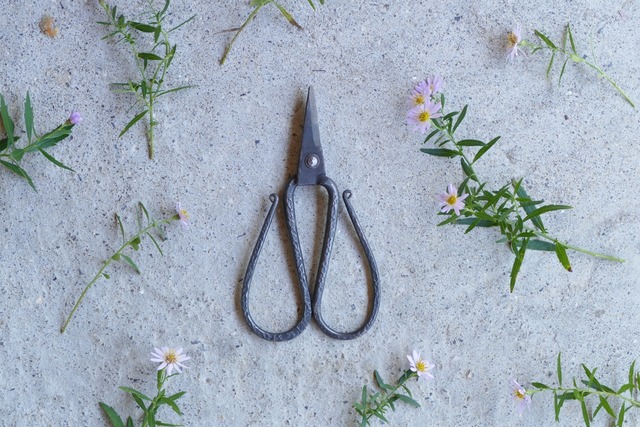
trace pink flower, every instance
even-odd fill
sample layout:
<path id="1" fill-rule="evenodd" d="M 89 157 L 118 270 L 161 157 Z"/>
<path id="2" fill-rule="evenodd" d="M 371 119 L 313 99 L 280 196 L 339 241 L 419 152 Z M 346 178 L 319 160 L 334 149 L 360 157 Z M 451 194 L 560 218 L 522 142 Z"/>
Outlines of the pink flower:
<path id="1" fill-rule="evenodd" d="M 522 415 L 526 409 L 530 409 L 531 397 L 530 395 L 526 394 L 526 389 L 517 382 L 515 380 L 511 380 L 512 390 L 512 394 L 513 398 L 516 403 L 519 415 Z"/>
<path id="2" fill-rule="evenodd" d="M 444 79 L 440 76 L 435 75 L 430 77 L 427 80 L 427 84 L 430 90 L 431 94 L 435 94 L 441 91 L 442 88 L 444 84 Z"/>
<path id="3" fill-rule="evenodd" d="M 410 103 L 411 107 L 419 106 L 425 104 L 429 100 L 431 95 L 431 91 L 426 81 L 421 81 L 412 91 L 410 98 Z"/>
<path id="4" fill-rule="evenodd" d="M 521 29 L 518 24 L 512 31 L 507 34 L 507 59 L 512 60 L 517 56 L 519 52 L 526 56 L 523 50 L 518 47 L 519 43 L 522 41 L 521 34 Z"/>
<path id="5" fill-rule="evenodd" d="M 174 369 L 179 373 L 182 373 L 181 368 L 187 368 L 182 362 L 191 359 L 184 354 L 182 348 L 175 349 L 166 347 L 155 348 L 151 355 L 151 362 L 161 363 L 156 370 L 166 369 L 167 376 L 171 374 Z"/>
<path id="6" fill-rule="evenodd" d="M 414 126 L 415 130 L 423 134 L 431 127 L 431 119 L 441 117 L 441 113 L 439 111 L 441 107 L 441 103 L 435 103 L 428 99 L 424 104 L 417 106 L 409 111 L 407 121 L 410 126 Z"/>
<path id="7" fill-rule="evenodd" d="M 83 119 L 78 111 L 73 111 L 70 115 L 70 116 L 68 120 L 69 123 L 75 125 L 81 123 Z"/>
<path id="8" fill-rule="evenodd" d="M 469 194 L 465 194 L 458 196 L 457 189 L 453 184 L 449 184 L 445 193 L 438 195 L 438 197 L 440 204 L 441 212 L 448 212 L 454 209 L 455 215 L 460 215 L 460 211 L 464 208 L 465 204 L 464 201 Z"/>
<path id="9" fill-rule="evenodd" d="M 410 363 L 410 370 L 417 373 L 418 379 L 423 378 L 426 380 L 433 379 L 435 377 L 429 372 L 435 367 L 427 361 L 422 359 L 421 359 L 419 354 L 414 348 L 412 355 L 406 355 Z"/>
<path id="10" fill-rule="evenodd" d="M 181 206 L 179 202 L 176 206 L 176 210 L 179 219 L 183 225 L 183 226 L 188 227 L 189 225 L 189 215 L 186 209 L 181 208 Z"/>

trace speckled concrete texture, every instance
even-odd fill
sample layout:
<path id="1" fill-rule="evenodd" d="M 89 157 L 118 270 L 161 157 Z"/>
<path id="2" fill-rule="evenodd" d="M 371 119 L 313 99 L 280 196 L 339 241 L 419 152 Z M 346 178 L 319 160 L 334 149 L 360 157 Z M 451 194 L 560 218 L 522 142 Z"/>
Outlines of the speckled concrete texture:
<path id="1" fill-rule="evenodd" d="M 130 118 L 128 97 L 112 93 L 108 84 L 134 76 L 135 68 L 125 47 L 103 42 L 102 10 L 94 0 L 1 1 L 0 11 L 0 88 L 14 117 L 21 117 L 25 92 L 30 92 L 39 132 L 55 127 L 73 110 L 81 111 L 85 121 L 50 152 L 76 172 L 63 171 L 37 155 L 23 160 L 39 191 L 2 168 L 0 247 L 0 424 L 4 426 L 108 426 L 98 401 L 105 401 L 124 414 L 137 414 L 134 402 L 117 386 L 132 386 L 152 393 L 155 369 L 148 356 L 155 345 L 182 346 L 191 358 L 186 373 L 170 380 L 170 391 L 185 390 L 182 418 L 165 411 L 165 420 L 191 426 L 352 426 L 359 420 L 351 406 L 376 368 L 390 382 L 408 367 L 406 356 L 415 348 L 435 364 L 434 381 L 409 385 L 422 408 L 401 406 L 387 417 L 396 426 L 554 426 L 552 397 L 537 395 L 529 412 L 519 418 L 510 396 L 509 380 L 553 382 L 557 352 L 563 353 L 566 378 L 580 374 L 580 362 L 600 369 L 602 380 L 617 387 L 625 380 L 629 364 L 640 357 L 638 338 L 640 256 L 639 115 L 603 80 L 586 68 L 568 64 L 561 86 L 545 78 L 545 55 L 505 61 L 504 41 L 507 31 L 518 22 L 529 39 L 536 27 L 558 41 L 567 22 L 571 22 L 579 49 L 591 58 L 590 39 L 600 62 L 634 100 L 640 101 L 640 60 L 634 49 L 640 44 L 640 5 L 637 0 L 533 2 L 511 1 L 328 1 L 314 12 L 304 0 L 282 0 L 305 30 L 288 25 L 275 7 L 266 7 L 239 38 L 224 67 L 217 63 L 232 35 L 222 31 L 239 26 L 250 13 L 249 1 L 172 1 L 170 18 L 175 24 L 196 13 L 196 20 L 173 35 L 178 48 L 167 84 L 197 86 L 161 100 L 155 160 L 148 160 L 142 124 L 118 140 L 118 133 Z M 269 343 L 250 333 L 241 315 L 239 299 L 245 268 L 270 203 L 268 194 L 281 191 L 296 167 L 307 86 L 314 85 L 328 174 L 341 189 L 352 189 L 352 200 L 378 261 L 383 289 L 377 324 L 362 338 L 344 343 L 325 337 L 313 323 L 293 342 Z M 528 253 L 515 292 L 509 293 L 510 253 L 492 229 L 438 228 L 436 195 L 463 178 L 457 162 L 421 155 L 421 137 L 405 125 L 407 96 L 414 83 L 434 73 L 444 76 L 449 107 L 470 106 L 459 135 L 485 140 L 503 137 L 475 168 L 494 188 L 522 176 L 530 195 L 552 203 L 573 205 L 573 210 L 547 215 L 547 227 L 575 245 L 620 256 L 628 261 L 617 264 L 570 252 L 574 273 L 565 272 L 552 254 Z M 291 257 L 281 216 L 267 241 L 253 281 L 252 304 L 257 322 L 275 330 L 287 329 L 297 315 Z M 132 230 L 138 200 L 157 218 L 171 215 L 177 201 L 191 213 L 192 226 L 167 225 L 162 257 L 147 240 L 135 256 L 142 275 L 121 264 L 110 269 L 111 280 L 100 280 L 90 292 L 64 336 L 58 331 L 81 290 L 120 243 L 114 213 Z M 366 270 L 342 208 L 325 298 L 325 315 L 330 323 L 349 330 L 363 321 L 367 295 Z M 321 190 L 300 189 L 296 195 L 299 224 L 309 267 L 321 233 L 325 198 Z M 581 409 L 570 401 L 562 412 L 560 426 L 580 426 Z M 53 16 L 60 35 L 50 40 L 41 33 L 38 22 L 45 13 Z M 130 15 L 141 12 L 144 1 L 113 1 Z M 638 426 L 640 416 L 630 411 L 625 426 Z M 602 413 L 593 425 L 608 425 Z"/>

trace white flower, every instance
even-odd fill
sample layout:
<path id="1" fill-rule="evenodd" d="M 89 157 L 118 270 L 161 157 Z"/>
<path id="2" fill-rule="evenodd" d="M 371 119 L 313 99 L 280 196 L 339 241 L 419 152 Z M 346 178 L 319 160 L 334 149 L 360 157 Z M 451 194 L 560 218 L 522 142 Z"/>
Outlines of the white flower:
<path id="1" fill-rule="evenodd" d="M 460 215 L 460 211 L 465 207 L 464 201 L 469 194 L 465 194 L 458 196 L 457 189 L 453 184 L 449 184 L 445 193 L 438 195 L 441 211 L 445 213 L 451 211 L 449 210 L 454 210 L 456 215 Z"/>
<path id="2" fill-rule="evenodd" d="M 430 372 L 435 366 L 431 364 L 428 361 L 421 359 L 419 354 L 414 348 L 412 355 L 413 356 L 407 355 L 407 357 L 410 363 L 410 367 L 411 371 L 416 372 L 418 376 L 418 379 L 423 378 L 426 380 L 435 378 Z"/>
<path id="3" fill-rule="evenodd" d="M 159 370 L 166 369 L 167 374 L 170 375 L 174 369 L 179 373 L 182 373 L 181 368 L 188 368 L 182 363 L 191 358 L 183 354 L 183 348 L 174 349 L 166 347 L 157 348 L 157 346 L 151 354 L 151 362 L 161 363 L 160 364 L 157 369 Z"/>

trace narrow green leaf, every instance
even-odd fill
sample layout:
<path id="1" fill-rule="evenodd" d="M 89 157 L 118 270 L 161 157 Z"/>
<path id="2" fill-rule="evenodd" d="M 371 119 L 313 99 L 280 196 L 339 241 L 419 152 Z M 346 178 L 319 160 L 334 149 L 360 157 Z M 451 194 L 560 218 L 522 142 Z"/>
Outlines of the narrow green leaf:
<path id="1" fill-rule="evenodd" d="M 372 414 L 381 420 L 385 423 L 388 423 L 388 421 L 384 416 L 383 414 L 378 412 L 375 412 Z M 390 402 L 391 408 L 395 410 L 393 407 L 393 406 Z"/>
<path id="2" fill-rule="evenodd" d="M 599 396 L 600 403 L 602 406 L 611 417 L 616 421 L 617 417 L 607 400 L 607 399 L 602 396 Z"/>
<path id="3" fill-rule="evenodd" d="M 565 71 L 566 66 L 569 59 L 568 57 L 564 62 L 562 67 L 561 70 L 558 80 L 558 85 L 560 85 L 563 75 Z"/>
<path id="4" fill-rule="evenodd" d="M 130 242 L 131 247 L 136 251 L 138 251 L 141 243 L 141 238 L 138 236 Z"/>
<path id="5" fill-rule="evenodd" d="M 17 165 L 10 163 L 6 161 L 0 160 L 0 164 L 4 165 L 7 168 L 16 174 L 26 179 L 29 185 L 35 190 L 36 190 L 35 186 L 31 178 L 24 169 Z"/>
<path id="6" fill-rule="evenodd" d="M 569 39 L 571 48 L 574 54 L 578 54 L 577 53 L 574 41 L 571 30 L 570 24 L 567 24 L 567 32 Z"/>
<path id="7" fill-rule="evenodd" d="M 434 130 L 428 134 L 428 135 L 425 139 L 423 143 L 427 143 L 433 136 L 437 135 L 440 131 L 439 129 L 436 129 Z"/>
<path id="8" fill-rule="evenodd" d="M 167 397 L 167 399 L 174 401 L 175 401 L 185 395 L 186 393 L 184 390 L 173 395 Z"/>
<path id="9" fill-rule="evenodd" d="M 12 147 L 14 143 L 14 123 L 9 114 L 8 109 L 3 96 L 0 93 L 0 113 L 2 120 L 3 126 L 7 136 L 8 147 Z"/>
<path id="10" fill-rule="evenodd" d="M 544 251 L 551 252 L 555 251 L 555 245 L 552 243 L 545 241 L 537 239 L 531 239 L 528 244 L 527 249 L 535 250 L 540 251 Z"/>
<path id="11" fill-rule="evenodd" d="M 44 150 L 39 148 L 39 150 L 44 157 L 48 160 L 54 164 L 59 167 L 70 171 L 75 172 L 74 170 L 69 167 L 68 167 L 56 159 Z"/>
<path id="12" fill-rule="evenodd" d="M 542 202 L 532 202 L 532 204 L 526 204 L 521 202 L 520 204 L 527 214 L 528 215 L 532 214 L 535 210 L 535 205 Z M 542 231 L 546 231 L 541 217 L 537 216 L 532 218 L 532 222 L 538 229 Z M 521 199 L 526 199 L 531 200 L 531 199 L 521 184 L 516 191 L 517 196 Z"/>
<path id="13" fill-rule="evenodd" d="M 126 255 L 122 254 L 121 256 L 138 274 L 142 274 L 141 273 L 139 269 L 132 259 Z"/>
<path id="14" fill-rule="evenodd" d="M 151 25 L 138 22 L 130 21 L 129 20 L 128 25 L 131 27 L 139 31 L 147 33 L 154 33 L 157 29 L 158 28 Z"/>
<path id="15" fill-rule="evenodd" d="M 156 240 L 150 232 L 147 232 L 146 234 L 151 240 L 154 244 L 158 251 L 161 255 L 162 257 L 163 255 L 163 253 L 159 245 Z"/>
<path id="16" fill-rule="evenodd" d="M 33 109 L 32 108 L 29 91 L 27 92 L 24 109 L 24 113 L 25 123 L 28 141 L 30 143 L 35 132 L 34 131 Z"/>
<path id="17" fill-rule="evenodd" d="M 536 388 L 544 390 L 544 389 L 548 389 L 550 388 L 546 385 L 542 383 L 536 382 L 532 382 L 531 385 Z"/>
<path id="18" fill-rule="evenodd" d="M 121 220 L 118 214 L 116 212 L 115 217 L 117 225 L 118 224 L 121 234 L 122 239 L 124 244 L 126 241 L 124 228 Z"/>
<path id="19" fill-rule="evenodd" d="M 111 423 L 112 427 L 125 427 L 125 426 L 121 418 L 113 408 L 106 404 L 102 402 L 99 402 L 100 407 L 101 407 L 109 419 Z"/>
<path id="20" fill-rule="evenodd" d="M 454 133 L 465 117 L 467 112 L 467 105 L 465 105 L 459 115 L 453 128 L 451 133 Z"/>
<path id="21" fill-rule="evenodd" d="M 628 383 L 631 385 L 635 384 L 634 383 L 634 379 L 635 365 L 636 361 L 634 360 L 631 365 L 629 370 L 629 374 L 628 375 L 629 379 Z"/>
<path id="22" fill-rule="evenodd" d="M 476 162 L 478 160 L 500 139 L 500 135 L 490 141 L 477 152 L 472 162 L 472 164 Z"/>
<path id="23" fill-rule="evenodd" d="M 457 151 L 449 149 L 439 148 L 421 148 L 420 151 L 430 155 L 441 157 L 447 157 L 452 158 L 458 156 L 459 154 Z"/>
<path id="24" fill-rule="evenodd" d="M 104 272 L 102 274 L 106 279 L 110 279 L 110 275 Z"/>
<path id="25" fill-rule="evenodd" d="M 179 415 L 182 416 L 183 414 L 175 402 L 166 398 L 162 398 L 164 399 L 161 399 L 161 403 L 163 403 L 171 407 L 172 410 Z"/>
<path id="26" fill-rule="evenodd" d="M 567 271 L 571 272 L 573 271 L 564 245 L 563 246 L 560 242 L 556 241 L 555 244 L 555 251 L 558 259 L 561 264 Z"/>
<path id="27" fill-rule="evenodd" d="M 136 56 L 141 59 L 145 60 L 162 61 L 163 58 L 153 53 L 149 52 L 141 52 Z"/>
<path id="28" fill-rule="evenodd" d="M 461 158 L 461 166 L 465 175 L 469 177 L 470 179 L 479 183 L 479 181 L 477 177 L 472 168 L 462 156 Z"/>
<path id="29" fill-rule="evenodd" d="M 557 48 L 555 44 L 546 36 L 540 32 L 536 30 L 534 30 L 534 32 L 548 47 L 552 49 L 557 50 Z"/>
<path id="30" fill-rule="evenodd" d="M 127 418 L 126 427 L 135 427 L 133 421 L 131 417 L 129 417 Z"/>
<path id="31" fill-rule="evenodd" d="M 295 20 L 291 14 L 283 7 L 278 3 L 274 1 L 273 2 L 273 3 L 279 10 L 285 19 L 291 24 L 299 29 L 303 29 Z"/>
<path id="32" fill-rule="evenodd" d="M 527 215 L 523 220 L 525 222 L 530 219 L 534 217 L 539 216 L 545 213 L 553 211 L 560 210 L 572 209 L 572 207 L 567 205 L 546 205 L 536 209 Z"/>
<path id="33" fill-rule="evenodd" d="M 361 400 L 363 406 L 366 407 L 367 405 L 367 388 L 365 384 L 362 389 Z"/>
<path id="34" fill-rule="evenodd" d="M 155 413 L 151 412 L 152 411 L 146 413 L 146 419 L 149 427 L 156 427 Z"/>
<path id="35" fill-rule="evenodd" d="M 43 149 L 53 147 L 59 142 L 67 138 L 71 133 L 74 125 L 68 124 L 64 124 L 52 131 L 38 138 L 37 143 L 33 150 L 35 150 L 39 148 Z"/>
<path id="36" fill-rule="evenodd" d="M 484 142 L 477 140 L 469 139 L 465 139 L 467 140 L 462 140 L 457 142 L 457 145 L 462 146 L 477 146 L 484 147 L 486 144 Z"/>
<path id="37" fill-rule="evenodd" d="M 521 253 L 516 254 L 510 275 L 510 292 L 512 293 L 515 287 L 517 276 L 519 272 L 524 258 L 524 254 L 526 250 L 526 238 L 522 245 Z"/>
<path id="38" fill-rule="evenodd" d="M 120 253 L 114 253 L 111 258 L 112 259 L 115 261 L 120 261 L 121 257 Z"/>
<path id="39" fill-rule="evenodd" d="M 420 408 L 420 404 L 416 401 L 408 396 L 407 396 L 400 394 L 396 394 L 397 398 L 405 403 L 406 403 L 416 408 Z"/>
<path id="40" fill-rule="evenodd" d="M 469 217 L 467 218 L 460 218 L 455 220 L 455 224 L 462 225 L 469 225 L 473 224 L 475 228 L 476 227 L 492 227 L 497 225 L 494 221 L 485 220 L 473 217 Z"/>
<path id="41" fill-rule="evenodd" d="M 546 77 L 549 78 L 549 75 L 552 68 L 553 63 L 555 58 L 556 52 L 554 51 L 551 56 L 546 72 Z"/>
<path id="42" fill-rule="evenodd" d="M 16 148 L 10 153 L 11 158 L 15 160 L 18 164 L 21 161 L 25 153 L 25 150 Z"/>
<path id="43" fill-rule="evenodd" d="M 152 399 L 139 391 L 129 387 L 120 386 L 119 389 L 132 395 L 134 395 L 140 397 L 140 398 L 148 401 L 152 401 Z"/>
<path id="44" fill-rule="evenodd" d="M 590 427 L 590 423 L 588 411 L 586 405 L 586 404 L 583 398 L 579 398 L 580 401 L 582 412 L 583 417 L 585 424 L 586 427 Z"/>
<path id="45" fill-rule="evenodd" d="M 385 383 L 379 374 L 377 370 L 374 370 L 374 377 L 377 384 L 380 388 L 385 389 L 392 388 L 394 387 L 391 387 Z"/>
<path id="46" fill-rule="evenodd" d="M 119 135 L 119 137 L 121 137 L 138 121 L 147 114 L 148 110 L 144 110 L 144 111 L 135 116 L 124 128 Z"/>
<path id="47" fill-rule="evenodd" d="M 562 386 L 562 379 L 561 360 L 561 353 L 558 353 L 557 362 L 557 372 L 558 382 L 560 386 L 561 388 Z"/>

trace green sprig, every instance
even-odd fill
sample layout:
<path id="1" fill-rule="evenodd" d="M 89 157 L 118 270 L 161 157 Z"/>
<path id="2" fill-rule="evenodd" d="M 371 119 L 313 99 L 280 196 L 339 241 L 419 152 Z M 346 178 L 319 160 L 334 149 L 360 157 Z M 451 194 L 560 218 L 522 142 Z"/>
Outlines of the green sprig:
<path id="1" fill-rule="evenodd" d="M 129 46 L 139 73 L 140 80 L 136 82 L 130 80 L 125 83 L 114 83 L 115 93 L 135 94 L 136 100 L 129 109 L 137 108 L 138 112 L 125 126 L 118 136 L 121 137 L 134 125 L 144 117 L 149 117 L 147 137 L 149 159 L 154 157 L 154 129 L 158 124 L 154 115 L 154 109 L 159 98 L 171 93 L 190 88 L 193 86 L 181 86 L 166 90 L 164 86 L 167 73 L 176 53 L 177 45 L 169 42 L 169 34 L 194 19 L 195 15 L 167 30 L 163 26 L 171 0 L 165 0 L 162 10 L 155 8 L 152 0 L 147 1 L 148 10 L 146 13 L 147 23 L 129 20 L 122 14 L 118 15 L 116 6 L 111 6 L 103 0 L 99 1 L 105 12 L 109 21 L 102 21 L 98 23 L 107 27 L 111 32 L 102 39 L 115 39 L 116 43 L 123 42 Z M 137 37 L 142 35 L 152 37 L 151 48 L 143 52 L 137 43 Z"/>
<path id="2" fill-rule="evenodd" d="M 576 401 L 580 404 L 585 426 L 589 427 L 592 421 L 600 411 L 604 410 L 618 427 L 622 427 L 627 412 L 633 408 L 640 408 L 640 401 L 637 397 L 640 387 L 640 372 L 635 370 L 635 361 L 631 363 L 628 373 L 628 381 L 616 390 L 601 383 L 596 377 L 597 368 L 590 370 L 585 364 L 581 364 L 585 376 L 579 382 L 573 379 L 573 387 L 562 387 L 562 380 L 561 353 L 557 358 L 557 373 L 559 386 L 555 387 L 548 386 L 540 382 L 535 382 L 531 384 L 533 388 L 525 393 L 532 396 L 541 392 L 549 392 L 553 394 L 554 402 L 555 419 L 558 423 L 561 409 L 567 401 Z M 598 404 L 593 412 L 589 411 L 586 399 L 590 396 L 595 397 Z"/>
<path id="3" fill-rule="evenodd" d="M 136 251 L 138 251 L 144 237 L 148 237 L 162 256 L 163 254 L 158 242 L 151 232 L 155 230 L 163 238 L 163 233 L 162 226 L 176 220 L 180 220 L 179 214 L 174 215 L 169 218 L 162 220 L 157 220 L 151 217 L 143 204 L 139 201 L 138 206 L 139 210 L 138 217 L 138 231 L 133 235 L 127 239 L 125 236 L 125 230 L 119 215 L 115 214 L 115 219 L 121 233 L 123 243 L 109 258 L 105 260 L 99 271 L 87 285 L 74 305 L 64 324 L 61 329 L 61 333 L 64 333 L 75 313 L 88 292 L 100 278 L 110 279 L 110 275 L 106 271 L 113 261 L 120 261 L 130 266 L 136 273 L 141 274 L 140 270 L 136 263 L 124 252 L 130 248 Z M 142 219 L 144 216 L 146 222 L 143 226 Z"/>
<path id="4" fill-rule="evenodd" d="M 177 414 L 181 416 L 183 415 L 177 404 L 177 400 L 187 393 L 183 391 L 168 396 L 165 389 L 165 384 L 168 379 L 178 374 L 167 375 L 166 369 L 162 369 L 157 372 L 157 379 L 156 396 L 151 398 L 139 391 L 129 387 L 118 387 L 123 391 L 130 394 L 138 406 L 143 412 L 141 427 L 170 426 L 179 426 L 162 422 L 156 419 L 158 410 L 163 406 L 168 406 Z M 113 427 L 134 427 L 133 417 L 129 416 L 126 420 L 126 424 L 114 408 L 100 401 L 99 406 L 103 409 Z"/>
<path id="5" fill-rule="evenodd" d="M 230 31 L 234 31 L 235 33 L 231 41 L 225 49 L 223 55 L 219 61 L 220 65 L 224 64 L 229 53 L 236 40 L 238 37 L 252 20 L 256 17 L 261 8 L 269 4 L 272 4 L 276 6 L 284 18 L 292 25 L 301 30 L 302 28 L 289 12 L 284 7 L 274 0 L 252 0 L 250 5 L 254 8 L 240 28 L 229 30 Z M 316 8 L 314 3 L 312 0 L 308 0 L 309 5 L 315 10 Z M 324 0 L 319 0 L 319 4 L 324 4 Z"/>
<path id="6" fill-rule="evenodd" d="M 413 399 L 411 392 L 406 385 L 407 381 L 414 378 L 418 379 L 417 373 L 407 369 L 398 380 L 397 385 L 393 386 L 385 383 L 381 377 L 377 370 L 373 372 L 375 381 L 380 390 L 379 392 L 369 393 L 366 385 L 363 385 L 361 401 L 354 403 L 353 407 L 361 417 L 360 427 L 370 426 L 370 419 L 374 417 L 379 418 L 383 423 L 388 423 L 385 414 L 389 408 L 395 411 L 395 402 L 399 400 L 414 407 L 420 407 L 419 403 Z"/>
<path id="7" fill-rule="evenodd" d="M 486 143 L 478 140 L 460 139 L 454 134 L 467 115 L 467 105 L 459 112 L 444 113 L 445 95 L 440 93 L 433 98 L 442 104 L 442 117 L 430 120 L 435 129 L 425 137 L 424 143 L 431 141 L 437 148 L 422 148 L 422 152 L 436 157 L 460 158 L 460 164 L 465 177 L 458 190 L 459 196 L 466 192 L 468 196 L 460 216 L 453 212 L 439 214 L 449 217 L 437 225 L 455 224 L 467 226 L 465 234 L 477 227 L 497 227 L 504 237 L 497 242 L 507 243 L 515 256 L 510 276 L 510 291 L 513 292 L 527 249 L 555 252 L 559 262 L 570 273 L 572 269 L 567 253 L 568 249 L 611 261 L 624 262 L 619 258 L 591 251 L 577 247 L 559 239 L 548 232 L 542 220 L 544 214 L 555 211 L 570 209 L 572 206 L 551 204 L 545 205 L 543 200 L 534 200 L 529 197 L 522 184 L 523 179 L 513 180 L 496 191 L 486 189 L 487 183 L 481 181 L 473 166 L 497 143 L 500 137 L 495 138 Z M 472 158 L 467 150 L 479 148 Z"/>
<path id="8" fill-rule="evenodd" d="M 607 74 L 597 62 L 592 45 L 591 52 L 594 62 L 587 60 L 585 55 L 578 54 L 576 47 L 570 24 L 567 23 L 562 43 L 557 44 L 552 42 L 550 38 L 538 30 L 534 30 L 535 35 L 539 38 L 541 43 L 536 43 L 523 40 L 519 43 L 524 47 L 531 47 L 531 54 L 541 50 L 546 50 L 551 51 L 549 63 L 547 67 L 546 74 L 548 79 L 556 56 L 565 56 L 558 79 L 558 84 L 560 84 L 566 68 L 567 63 L 570 61 L 577 64 L 583 64 L 592 69 L 601 77 L 608 81 L 631 106 L 635 109 L 635 104 L 616 82 Z"/>
<path id="9" fill-rule="evenodd" d="M 2 127 L 7 135 L 0 140 L 0 163 L 12 172 L 25 179 L 32 188 L 36 190 L 33 180 L 21 165 L 22 159 L 26 154 L 38 152 L 43 155 L 46 159 L 58 167 L 71 171 L 74 170 L 59 161 L 50 154 L 46 149 L 50 148 L 71 135 L 74 125 L 68 120 L 53 130 L 43 135 L 38 136 L 35 129 L 34 120 L 34 115 L 29 93 L 27 91 L 24 107 L 24 119 L 27 137 L 27 144 L 20 148 L 16 144 L 20 137 L 15 134 L 15 124 L 10 115 L 4 97 L 0 93 L 0 114 L 2 122 Z"/>

